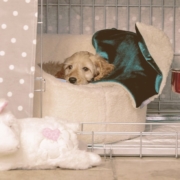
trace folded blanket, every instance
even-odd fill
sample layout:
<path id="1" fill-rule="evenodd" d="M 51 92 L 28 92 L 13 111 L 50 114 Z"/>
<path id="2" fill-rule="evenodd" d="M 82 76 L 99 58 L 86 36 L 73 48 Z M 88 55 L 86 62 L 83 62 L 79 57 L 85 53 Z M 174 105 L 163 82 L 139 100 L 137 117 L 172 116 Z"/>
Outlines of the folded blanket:
<path id="1" fill-rule="evenodd" d="M 96 49 L 96 53 L 103 57 L 110 63 L 115 65 L 115 70 L 111 74 L 104 78 L 96 82 L 102 82 L 107 81 L 121 83 L 132 95 L 136 104 L 136 107 L 140 107 L 144 101 L 148 100 L 151 97 L 159 93 L 160 86 L 162 81 L 162 73 L 155 61 L 149 52 L 146 44 L 140 32 L 135 25 L 136 33 L 121 30 L 113 29 L 107 29 L 96 32 L 93 36 L 92 41 L 93 45 Z"/>

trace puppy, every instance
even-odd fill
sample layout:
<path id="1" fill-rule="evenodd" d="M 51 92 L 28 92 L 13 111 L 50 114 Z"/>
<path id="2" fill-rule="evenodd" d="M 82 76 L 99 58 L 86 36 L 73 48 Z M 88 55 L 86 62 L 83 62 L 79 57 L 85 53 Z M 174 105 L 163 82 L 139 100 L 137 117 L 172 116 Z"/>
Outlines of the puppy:
<path id="1" fill-rule="evenodd" d="M 106 76 L 114 69 L 114 65 L 110 64 L 104 59 L 98 55 L 95 55 L 86 51 L 82 51 L 74 54 L 70 57 L 66 59 L 59 71 L 57 72 L 55 76 L 58 78 L 62 78 L 66 80 L 67 82 L 78 85 L 83 84 L 87 84 L 90 82 L 99 80 Z"/>

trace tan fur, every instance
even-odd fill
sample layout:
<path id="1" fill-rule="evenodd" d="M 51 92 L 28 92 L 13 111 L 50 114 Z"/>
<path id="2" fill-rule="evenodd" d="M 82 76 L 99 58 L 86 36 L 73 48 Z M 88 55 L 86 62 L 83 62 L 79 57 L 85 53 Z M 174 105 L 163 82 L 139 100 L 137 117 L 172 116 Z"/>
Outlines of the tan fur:
<path id="1" fill-rule="evenodd" d="M 62 74 L 64 73 L 64 77 L 66 80 L 66 81 L 77 85 L 82 84 L 87 84 L 92 81 L 96 81 L 101 79 L 107 75 L 114 69 L 114 65 L 110 64 L 104 59 L 101 57 L 97 55 L 95 55 L 86 51 L 82 51 L 74 54 L 70 57 L 65 60 L 63 68 L 59 69 L 61 70 L 57 72 L 55 76 L 59 78 L 60 78 L 63 76 Z"/>
<path id="2" fill-rule="evenodd" d="M 91 59 L 95 65 L 97 69 L 98 74 L 99 75 L 95 76 L 94 81 L 100 80 L 101 79 L 111 73 L 114 68 L 114 65 L 112 64 L 110 64 L 104 59 L 98 55 L 93 56 L 95 55 L 93 55 L 91 58 Z"/>
<path id="3" fill-rule="evenodd" d="M 77 80 L 77 82 L 73 84 L 87 84 L 88 82 L 95 81 L 99 80 L 106 76 L 114 69 L 114 65 L 110 64 L 104 59 L 98 55 L 95 55 L 86 51 L 82 51 L 74 54 L 70 57 L 66 59 L 64 63 L 53 62 L 43 63 L 42 66 L 43 70 L 48 73 L 58 78 L 65 79 L 69 82 L 69 78 L 74 76 Z M 70 71 L 68 68 L 69 65 L 72 65 L 72 69 Z M 88 68 L 88 71 L 84 71 L 83 69 L 84 67 Z"/>
<path id="4" fill-rule="evenodd" d="M 93 63 L 90 58 L 93 54 L 90 54 L 92 53 L 81 51 L 83 52 L 78 52 L 74 54 L 70 57 L 66 59 L 64 63 L 65 77 L 66 81 L 72 83 L 71 78 L 75 78 L 76 80 L 77 81 L 72 84 L 86 84 L 91 81 L 93 80 L 94 76 L 96 76 L 97 73 L 95 65 Z M 86 71 L 84 70 L 87 69 Z"/>
<path id="5" fill-rule="evenodd" d="M 70 57 L 65 60 L 64 65 L 64 73 L 65 71 L 64 77 L 66 80 L 67 81 L 74 84 L 87 84 L 92 81 L 96 81 L 99 80 L 107 75 L 114 69 L 114 65 L 110 64 L 104 59 L 101 57 L 97 55 L 95 55 L 86 51 L 81 51 L 74 54 Z M 76 82 L 72 82 L 71 79 L 74 78 L 76 79 Z"/>
<path id="6" fill-rule="evenodd" d="M 63 64 L 58 62 L 54 62 L 50 61 L 51 62 L 44 63 L 42 64 L 42 68 L 46 73 L 47 71 L 47 73 L 59 78 L 64 79 L 64 70 L 63 66 L 64 66 Z M 40 64 L 39 64 L 38 65 L 40 68 L 41 66 Z"/>

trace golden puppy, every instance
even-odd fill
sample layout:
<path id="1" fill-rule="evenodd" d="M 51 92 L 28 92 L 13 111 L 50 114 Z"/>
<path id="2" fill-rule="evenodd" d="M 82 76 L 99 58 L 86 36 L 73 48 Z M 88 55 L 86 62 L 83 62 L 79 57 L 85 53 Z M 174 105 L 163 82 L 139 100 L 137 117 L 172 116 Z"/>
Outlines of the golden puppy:
<path id="1" fill-rule="evenodd" d="M 59 70 L 55 76 L 59 78 L 64 78 L 66 81 L 76 85 L 83 84 L 87 84 L 92 81 L 96 81 L 99 80 L 107 75 L 114 69 L 114 65 L 110 64 L 105 60 L 101 57 L 97 55 L 93 55 L 93 54 L 86 51 L 82 51 L 74 54 L 70 57 L 66 59 L 63 66 L 60 71 Z"/>

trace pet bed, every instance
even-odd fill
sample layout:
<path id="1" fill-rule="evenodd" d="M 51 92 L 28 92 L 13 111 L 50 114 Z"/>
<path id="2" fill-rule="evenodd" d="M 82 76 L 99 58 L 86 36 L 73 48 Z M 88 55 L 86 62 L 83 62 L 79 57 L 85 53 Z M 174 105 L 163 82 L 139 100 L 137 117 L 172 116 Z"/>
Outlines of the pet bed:
<path id="1" fill-rule="evenodd" d="M 146 119 L 146 111 L 147 109 L 146 104 L 154 99 L 158 94 L 149 98 L 144 103 L 144 107 L 136 108 L 136 104 L 130 92 L 121 84 L 114 82 L 102 82 L 94 84 L 82 85 L 74 85 L 64 82 L 62 82 L 46 72 L 43 72 L 43 77 L 46 81 L 46 90 L 43 94 L 43 116 L 55 116 L 76 122 L 109 122 L 144 123 Z M 92 39 L 92 35 L 53 35 L 43 34 L 43 63 L 51 61 L 56 62 L 63 62 L 65 58 L 66 58 L 78 51 L 88 51 L 94 53 L 96 52 L 91 43 Z M 162 73 L 162 81 L 159 90 L 159 94 L 161 93 L 166 81 L 166 80 L 173 57 L 173 53 L 171 45 L 166 35 L 161 31 L 152 26 L 150 26 L 140 23 L 136 23 L 136 25 L 143 38 L 150 53 Z M 130 126 L 123 125 L 119 126 L 115 125 L 107 125 L 99 126 L 94 124 L 92 125 L 84 126 L 84 131 L 103 131 L 107 132 L 111 131 L 134 132 L 139 132 L 144 131 L 144 126 L 140 126 L 137 124 Z M 113 142 L 134 137 L 133 135 L 115 136 L 105 136 L 100 135 L 95 137 L 94 142 L 102 143 Z M 35 93 L 34 110 L 34 115 L 39 117 L 40 111 L 39 104 L 38 102 L 41 94 Z M 40 60 L 40 37 L 38 37 L 37 52 L 37 64 Z M 91 142 L 91 138 L 83 136 L 83 140 L 88 143 Z M 40 76 L 40 69 L 37 65 L 36 70 L 36 76 Z"/>

